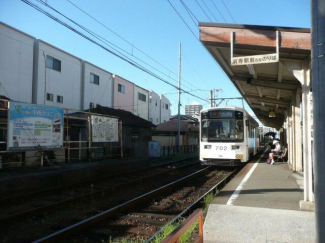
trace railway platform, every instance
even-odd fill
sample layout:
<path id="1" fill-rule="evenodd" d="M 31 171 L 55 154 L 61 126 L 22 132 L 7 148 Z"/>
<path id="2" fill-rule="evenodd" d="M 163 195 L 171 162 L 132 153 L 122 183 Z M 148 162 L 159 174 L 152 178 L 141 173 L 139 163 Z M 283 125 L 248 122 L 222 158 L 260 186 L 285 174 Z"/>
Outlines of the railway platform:
<path id="1" fill-rule="evenodd" d="M 249 243 L 258 242 L 287 242 L 315 242 L 315 220 L 313 211 L 300 211 L 300 201 L 303 200 L 303 179 L 301 175 L 294 172 L 290 169 L 287 162 L 279 162 L 274 165 L 266 164 L 266 153 L 249 163 L 224 187 L 210 205 L 207 214 L 204 224 L 203 234 L 205 243 L 228 242 L 245 242 Z"/>

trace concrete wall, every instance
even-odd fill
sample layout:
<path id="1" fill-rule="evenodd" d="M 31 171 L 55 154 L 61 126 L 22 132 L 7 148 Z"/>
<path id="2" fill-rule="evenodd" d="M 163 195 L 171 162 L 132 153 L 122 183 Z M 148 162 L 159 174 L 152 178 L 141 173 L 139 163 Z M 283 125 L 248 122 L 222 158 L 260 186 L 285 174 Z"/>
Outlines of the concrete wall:
<path id="1" fill-rule="evenodd" d="M 171 114 L 171 104 L 170 102 L 164 95 L 160 94 L 161 104 L 161 123 L 165 122 L 170 120 Z M 168 108 L 166 108 L 166 103 L 168 106 Z"/>
<path id="2" fill-rule="evenodd" d="M 116 75 L 112 75 L 114 76 L 114 95 L 113 93 L 114 99 L 114 108 L 116 109 L 120 109 L 128 111 L 134 113 L 134 84 L 131 82 Z M 118 84 L 119 84 L 123 85 L 125 89 L 124 88 L 125 92 L 123 93 L 119 92 L 118 89 Z"/>
<path id="3" fill-rule="evenodd" d="M 150 97 L 149 106 L 149 121 L 156 125 L 161 123 L 160 108 L 160 96 L 156 93 L 154 91 L 150 91 L 149 93 Z"/>
<path id="4" fill-rule="evenodd" d="M 14 100 L 24 102 L 32 103 L 32 90 L 33 68 L 33 53 L 34 37 L 28 35 L 22 32 L 4 24 L 5 23 L 0 22 L 0 81 L 2 86 L 0 86 L 0 94 Z"/>
<path id="5" fill-rule="evenodd" d="M 135 85 L 134 88 L 134 114 L 144 119 L 149 120 L 149 91 L 144 89 L 140 87 Z M 146 101 L 139 100 L 138 95 L 139 93 L 144 94 L 146 97 Z"/>
<path id="6" fill-rule="evenodd" d="M 91 101 L 94 105 L 99 105 L 107 107 L 113 107 L 113 78 L 112 73 L 106 71 L 92 64 L 87 62 L 83 62 L 84 73 L 83 74 L 83 93 L 82 98 L 83 104 L 82 109 L 88 109 Z M 99 84 L 95 84 L 90 82 L 90 75 L 91 73 L 99 76 Z"/>
<path id="7" fill-rule="evenodd" d="M 44 104 L 46 105 L 81 110 L 81 76 L 82 68 L 81 59 L 67 53 L 47 43 L 36 39 L 34 49 L 34 70 L 33 93 L 33 102 L 37 104 Z M 47 56 L 50 56 L 61 61 L 61 71 L 57 71 L 46 67 L 46 60 Z M 50 93 L 53 94 L 53 101 L 46 100 L 46 93 Z M 57 95 L 63 96 L 63 103 L 57 103 Z"/>

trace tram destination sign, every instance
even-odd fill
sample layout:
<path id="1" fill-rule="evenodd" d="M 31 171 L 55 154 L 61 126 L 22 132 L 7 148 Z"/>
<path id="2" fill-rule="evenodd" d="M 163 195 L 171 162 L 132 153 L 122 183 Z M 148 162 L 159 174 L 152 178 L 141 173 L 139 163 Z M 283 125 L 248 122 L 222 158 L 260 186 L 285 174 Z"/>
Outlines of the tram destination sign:
<path id="1" fill-rule="evenodd" d="M 232 57 L 231 60 L 231 65 L 233 66 L 244 65 L 257 64 L 270 63 L 279 62 L 279 58 L 276 52 L 273 54 L 255 55 L 250 56 Z"/>

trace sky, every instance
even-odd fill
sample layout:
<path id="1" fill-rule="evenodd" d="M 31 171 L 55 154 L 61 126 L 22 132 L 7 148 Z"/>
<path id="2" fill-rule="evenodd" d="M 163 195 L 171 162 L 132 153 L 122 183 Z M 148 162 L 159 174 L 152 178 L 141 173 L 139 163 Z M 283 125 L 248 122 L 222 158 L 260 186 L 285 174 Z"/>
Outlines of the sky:
<path id="1" fill-rule="evenodd" d="M 181 87 L 192 95 L 181 93 L 181 113 L 184 113 L 185 105 L 194 104 L 202 104 L 204 108 L 210 107 L 209 98 L 211 89 L 221 89 L 217 94 L 218 98 L 239 97 L 240 94 L 216 62 L 199 41 L 199 33 L 197 22 L 229 23 L 274 26 L 310 28 L 310 0 L 304 0 L 168 0 L 46 0 L 47 4 L 74 21 L 106 40 L 105 44 L 99 41 L 62 16 L 40 3 L 41 0 L 26 0 L 36 5 L 100 43 L 108 49 L 140 65 L 150 72 L 153 76 L 92 43 L 26 4 L 21 0 L 0 0 L 0 21 L 1 21 L 39 39 L 43 40 L 69 53 L 120 76 L 144 88 L 166 96 L 170 101 L 172 114 L 176 114 L 178 107 L 178 92 L 176 88 L 160 80 L 161 79 L 177 87 L 178 83 L 179 57 L 179 46 L 181 42 Z M 227 104 L 242 107 L 242 102 L 238 100 L 230 100 Z M 244 107 L 254 116 L 247 103 Z M 225 101 L 219 105 L 226 105 Z M 188 12 L 192 12 L 191 18 Z"/>

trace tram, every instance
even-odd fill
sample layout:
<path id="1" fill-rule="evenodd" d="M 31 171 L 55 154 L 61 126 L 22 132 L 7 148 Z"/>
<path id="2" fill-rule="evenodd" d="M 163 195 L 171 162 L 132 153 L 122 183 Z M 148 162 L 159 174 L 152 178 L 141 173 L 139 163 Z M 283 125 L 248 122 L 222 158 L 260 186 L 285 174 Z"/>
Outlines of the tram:
<path id="1" fill-rule="evenodd" d="M 202 110 L 200 113 L 200 157 L 201 164 L 207 165 L 236 166 L 248 161 L 257 153 L 259 146 L 259 132 L 258 127 L 259 125 L 244 109 L 232 106 L 226 107 L 216 107 Z"/>

